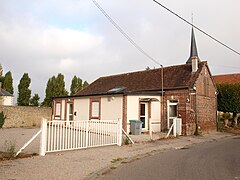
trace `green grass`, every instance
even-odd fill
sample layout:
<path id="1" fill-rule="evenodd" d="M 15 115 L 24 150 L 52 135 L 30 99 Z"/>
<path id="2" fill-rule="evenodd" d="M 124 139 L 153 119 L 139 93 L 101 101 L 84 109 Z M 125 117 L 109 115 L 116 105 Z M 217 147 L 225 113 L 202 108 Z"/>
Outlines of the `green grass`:
<path id="1" fill-rule="evenodd" d="M 110 163 L 115 163 L 119 161 L 123 160 L 123 158 L 119 158 L 119 157 L 110 161 L 112 162 Z"/>

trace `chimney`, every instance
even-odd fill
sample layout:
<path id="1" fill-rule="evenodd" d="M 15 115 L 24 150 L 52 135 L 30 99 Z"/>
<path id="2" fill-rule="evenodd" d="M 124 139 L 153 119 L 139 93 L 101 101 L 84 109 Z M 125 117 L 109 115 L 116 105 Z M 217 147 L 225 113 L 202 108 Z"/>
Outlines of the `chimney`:
<path id="1" fill-rule="evenodd" d="M 196 56 L 192 56 L 192 73 L 195 73 L 198 69 L 198 57 Z"/>

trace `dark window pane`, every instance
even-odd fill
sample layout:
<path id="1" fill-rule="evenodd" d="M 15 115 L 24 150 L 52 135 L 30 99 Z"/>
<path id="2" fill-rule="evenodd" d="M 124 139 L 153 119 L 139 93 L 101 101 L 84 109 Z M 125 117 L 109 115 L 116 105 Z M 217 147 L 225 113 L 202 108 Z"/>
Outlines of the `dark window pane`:
<path id="1" fill-rule="evenodd" d="M 69 107 L 69 114 L 73 114 L 73 104 L 70 104 Z"/>
<path id="2" fill-rule="evenodd" d="M 142 123 L 142 128 L 145 128 L 145 117 L 140 117 L 140 121 L 141 120 L 143 124 Z"/>
<path id="3" fill-rule="evenodd" d="M 145 104 L 141 104 L 141 108 L 140 115 L 145 115 Z"/>
<path id="4" fill-rule="evenodd" d="M 169 117 L 177 117 L 177 105 L 170 105 L 169 108 Z"/>

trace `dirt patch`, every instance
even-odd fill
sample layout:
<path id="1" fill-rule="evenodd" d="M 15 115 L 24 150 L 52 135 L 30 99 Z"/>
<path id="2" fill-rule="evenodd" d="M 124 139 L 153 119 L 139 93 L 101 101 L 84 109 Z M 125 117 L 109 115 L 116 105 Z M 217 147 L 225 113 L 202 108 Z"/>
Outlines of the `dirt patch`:
<path id="1" fill-rule="evenodd" d="M 34 156 L 37 156 L 37 154 L 33 153 L 34 154 L 29 154 L 21 153 L 16 157 L 14 157 L 10 154 L 7 152 L 1 152 L 0 150 L 0 161 L 3 161 L 12 160 L 26 158 L 30 158 Z"/>
<path id="2" fill-rule="evenodd" d="M 238 135 L 240 135 L 240 127 L 238 126 L 236 127 L 224 127 L 223 130 L 225 132 L 232 133 Z"/>

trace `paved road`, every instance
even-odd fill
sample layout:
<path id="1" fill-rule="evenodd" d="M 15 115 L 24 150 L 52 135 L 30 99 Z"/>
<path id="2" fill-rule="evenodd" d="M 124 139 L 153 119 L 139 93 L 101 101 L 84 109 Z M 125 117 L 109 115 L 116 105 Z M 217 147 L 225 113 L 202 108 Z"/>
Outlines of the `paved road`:
<path id="1" fill-rule="evenodd" d="M 186 148 L 173 150 L 168 152 L 158 154 L 135 161 L 131 163 L 123 164 L 119 166 L 115 169 L 108 173 L 101 179 L 135 179 L 139 180 L 144 179 L 182 180 L 229 180 L 240 179 L 240 136 L 236 136 L 212 142 L 209 142 L 190 146 Z"/>

